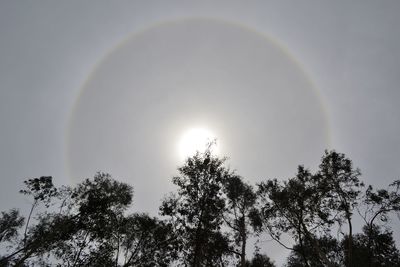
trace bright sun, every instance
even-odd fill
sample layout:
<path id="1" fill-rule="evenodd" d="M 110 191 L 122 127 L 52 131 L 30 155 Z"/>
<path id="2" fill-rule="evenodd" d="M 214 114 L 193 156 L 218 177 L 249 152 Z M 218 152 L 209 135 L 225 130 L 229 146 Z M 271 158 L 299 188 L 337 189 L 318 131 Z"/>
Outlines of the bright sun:
<path id="1" fill-rule="evenodd" d="M 197 151 L 204 152 L 208 144 L 216 140 L 216 135 L 209 130 L 205 128 L 192 128 L 183 133 L 182 137 L 180 138 L 179 147 L 178 147 L 181 160 L 184 159 L 195 154 Z M 213 154 L 218 154 L 219 149 L 218 144 L 215 144 L 212 149 Z"/>

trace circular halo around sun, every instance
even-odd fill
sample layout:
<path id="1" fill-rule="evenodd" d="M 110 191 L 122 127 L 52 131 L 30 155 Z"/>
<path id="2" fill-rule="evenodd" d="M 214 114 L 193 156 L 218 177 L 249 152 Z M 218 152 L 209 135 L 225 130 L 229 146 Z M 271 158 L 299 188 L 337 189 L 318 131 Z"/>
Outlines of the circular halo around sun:
<path id="1" fill-rule="evenodd" d="M 70 176 L 77 181 L 92 176 L 98 171 L 109 172 L 116 178 L 131 184 L 135 187 L 135 207 L 153 214 L 157 214 L 160 196 L 174 190 L 170 178 L 177 174 L 176 168 L 181 164 L 181 157 L 177 149 L 183 130 L 199 125 L 217 134 L 217 142 L 221 142 L 220 155 L 229 157 L 229 164 L 248 180 L 255 182 L 265 178 L 286 178 L 294 174 L 299 163 L 308 166 L 317 163 L 323 150 L 329 146 L 327 132 L 328 126 L 324 108 L 310 81 L 296 61 L 281 47 L 266 37 L 239 25 L 216 20 L 200 19 L 189 19 L 156 25 L 134 35 L 115 48 L 98 64 L 84 85 L 72 113 L 68 130 L 67 155 Z"/>
<path id="2" fill-rule="evenodd" d="M 214 133 L 209 130 L 205 128 L 200 127 L 198 128 L 192 128 L 184 132 L 181 137 L 179 142 L 178 147 L 179 154 L 182 160 L 186 159 L 188 157 L 193 156 L 196 152 L 203 153 L 208 147 L 214 155 L 219 155 L 219 144 L 217 141 L 217 137 Z"/>

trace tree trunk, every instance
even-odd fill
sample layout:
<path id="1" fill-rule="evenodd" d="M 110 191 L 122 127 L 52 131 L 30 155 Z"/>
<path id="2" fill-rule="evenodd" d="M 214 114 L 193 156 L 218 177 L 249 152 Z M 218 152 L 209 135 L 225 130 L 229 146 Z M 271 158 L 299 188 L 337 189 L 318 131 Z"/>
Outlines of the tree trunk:
<path id="1" fill-rule="evenodd" d="M 348 267 L 352 267 L 353 265 L 352 261 L 353 261 L 352 253 L 353 247 L 353 241 L 352 230 L 351 215 L 349 214 L 347 214 L 347 218 L 349 226 L 349 230 L 348 245 L 348 260 L 347 265 Z"/>
<path id="2" fill-rule="evenodd" d="M 334 267 L 335 265 L 330 261 L 325 253 L 320 249 L 320 245 L 318 241 L 308 230 L 304 223 L 301 223 L 305 236 L 310 242 L 315 252 L 320 258 L 320 260 L 325 266 L 330 267 Z"/>
<path id="3" fill-rule="evenodd" d="M 244 267 L 245 267 L 246 263 L 246 238 L 247 238 L 245 229 L 242 228 L 242 232 L 241 236 L 242 240 L 241 255 L 241 265 L 239 266 Z"/>
<path id="4" fill-rule="evenodd" d="M 195 243 L 193 259 L 193 267 L 201 267 L 202 256 L 201 255 L 202 248 L 203 242 L 199 239 L 201 239 L 202 221 L 203 214 L 203 210 L 202 209 L 199 218 L 199 223 L 196 230 L 195 237 Z"/>
<path id="5" fill-rule="evenodd" d="M 30 211 L 25 227 L 24 233 L 24 237 L 23 241 L 25 247 L 26 246 L 27 234 L 27 232 L 30 221 L 33 211 L 37 203 L 37 200 L 34 200 L 34 202 L 31 207 Z"/>
<path id="6" fill-rule="evenodd" d="M 303 237 L 302 239 L 301 225 L 299 225 L 298 230 L 299 239 L 300 249 L 301 247 L 300 251 L 299 251 L 303 259 L 304 263 L 306 267 L 310 267 L 307 259 L 306 254 L 304 250 Z"/>

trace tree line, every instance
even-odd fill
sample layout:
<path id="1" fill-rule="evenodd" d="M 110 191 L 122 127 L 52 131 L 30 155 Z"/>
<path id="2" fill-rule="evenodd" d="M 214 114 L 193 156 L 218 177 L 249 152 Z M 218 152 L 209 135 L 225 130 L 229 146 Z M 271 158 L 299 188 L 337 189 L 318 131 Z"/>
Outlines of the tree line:
<path id="1" fill-rule="evenodd" d="M 396 246 L 391 228 L 393 214 L 400 214 L 400 180 L 395 181 L 382 190 L 362 184 L 360 172 L 344 154 L 333 151 L 325 151 L 317 171 L 313 172 L 300 165 L 295 176 L 285 180 L 271 179 L 252 185 L 226 166 L 226 159 L 212 155 L 211 146 L 203 153 L 198 153 L 188 158 L 178 169 L 179 175 L 171 179 L 177 190 L 162 199 L 159 217 L 152 217 L 145 213 L 130 213 L 133 197 L 133 187 L 113 179 L 108 173 L 98 173 L 91 179 L 87 179 L 75 186 L 55 186 L 51 177 L 32 178 L 24 181 L 24 188 L 19 192 L 31 198 L 32 204 L 28 214 L 23 217 L 18 209 L 1 212 L 0 221 L 0 266 L 113 266 L 117 267 L 140 266 L 211 266 L 270 267 L 275 266 L 268 256 L 268 252 L 256 247 L 254 255 L 246 255 L 249 237 L 269 236 L 279 245 L 291 251 L 284 266 L 291 267 L 317 267 L 400 266 L 400 253 Z M 360 233 L 355 232 L 354 217 L 360 217 L 364 224 Z M 286 244 L 289 236 L 292 241 Z"/>

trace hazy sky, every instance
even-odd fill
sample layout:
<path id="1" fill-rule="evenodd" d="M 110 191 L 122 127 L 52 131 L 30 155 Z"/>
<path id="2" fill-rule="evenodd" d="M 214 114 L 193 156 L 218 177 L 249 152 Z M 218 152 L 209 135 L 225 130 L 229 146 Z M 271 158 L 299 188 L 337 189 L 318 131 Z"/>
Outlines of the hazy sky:
<path id="1" fill-rule="evenodd" d="M 0 1 L 0 167 L 2 174 L 0 192 L 0 210 L 22 206 L 26 201 L 17 194 L 24 179 L 44 175 L 53 175 L 57 184 L 68 184 L 93 175 L 98 170 L 109 172 L 116 178 L 132 184 L 135 188 L 134 209 L 156 214 L 162 195 L 173 189 L 170 182 L 179 161 L 177 145 L 184 130 L 194 127 L 207 127 L 216 134 L 221 145 L 221 152 L 230 157 L 229 164 L 248 180 L 254 183 L 265 178 L 287 178 L 295 173 L 298 163 L 315 169 L 325 148 L 333 148 L 348 155 L 361 170 L 365 181 L 380 186 L 400 178 L 400 127 L 399 123 L 400 75 L 400 19 L 397 14 L 400 7 L 399 1 L 114 1 L 30 1 Z M 280 262 L 278 253 L 270 256 Z M 399 239 L 399 229 L 395 229 L 394 235 Z"/>

